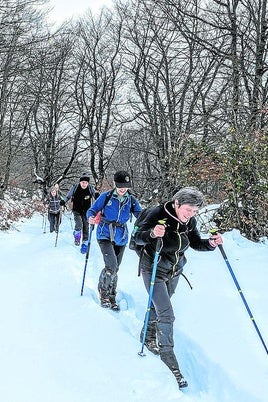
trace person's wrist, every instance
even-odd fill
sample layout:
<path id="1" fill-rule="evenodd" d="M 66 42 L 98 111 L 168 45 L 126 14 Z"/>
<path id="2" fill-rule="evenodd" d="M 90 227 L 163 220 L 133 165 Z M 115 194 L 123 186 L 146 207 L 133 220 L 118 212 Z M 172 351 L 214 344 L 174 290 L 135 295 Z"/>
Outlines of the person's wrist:
<path id="1" fill-rule="evenodd" d="M 209 243 L 212 247 L 216 248 L 214 247 L 217 247 L 217 243 L 216 245 L 215 240 L 211 239 L 209 239 Z"/>
<path id="2" fill-rule="evenodd" d="M 152 228 L 150 231 L 150 236 L 151 238 L 155 238 L 158 237 L 154 234 L 154 230 Z"/>

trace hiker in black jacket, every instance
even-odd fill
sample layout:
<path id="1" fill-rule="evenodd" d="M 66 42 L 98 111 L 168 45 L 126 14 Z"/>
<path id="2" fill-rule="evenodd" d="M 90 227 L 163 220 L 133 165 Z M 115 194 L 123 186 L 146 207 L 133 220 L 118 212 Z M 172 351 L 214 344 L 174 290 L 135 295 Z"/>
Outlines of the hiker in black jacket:
<path id="1" fill-rule="evenodd" d="M 201 239 L 200 235 L 197 229 L 195 216 L 198 211 L 204 204 L 204 198 L 201 192 L 194 188 L 186 187 L 180 190 L 176 193 L 171 201 L 149 210 L 147 215 L 140 223 L 135 235 L 135 240 L 137 244 L 143 247 L 140 257 L 140 269 L 147 292 L 149 292 L 151 282 L 153 263 L 156 247 L 157 238 L 161 239 L 161 247 L 158 261 L 148 324 L 146 330 L 145 347 L 155 354 L 159 354 L 161 359 L 169 368 L 175 376 L 180 388 L 188 386 L 187 381 L 182 377 L 174 351 L 173 331 L 174 313 L 170 299 L 176 288 L 181 273 L 186 262 L 185 251 L 189 247 L 199 251 L 213 251 L 217 245 L 222 243 L 222 239 L 220 234 L 215 234 L 209 239 Z M 141 333 L 141 342 L 144 338 L 144 327 Z"/>
<path id="2" fill-rule="evenodd" d="M 86 213 L 94 201 L 96 197 L 95 188 L 89 183 L 90 179 L 88 174 L 83 173 L 79 180 L 79 183 L 73 184 L 66 196 L 64 198 L 64 202 L 71 201 L 71 206 L 74 218 L 75 225 L 73 234 L 74 236 L 74 241 L 75 245 L 79 246 L 82 239 L 81 249 L 80 250 L 83 255 L 87 252 L 89 231 L 89 225 L 86 217 Z"/>

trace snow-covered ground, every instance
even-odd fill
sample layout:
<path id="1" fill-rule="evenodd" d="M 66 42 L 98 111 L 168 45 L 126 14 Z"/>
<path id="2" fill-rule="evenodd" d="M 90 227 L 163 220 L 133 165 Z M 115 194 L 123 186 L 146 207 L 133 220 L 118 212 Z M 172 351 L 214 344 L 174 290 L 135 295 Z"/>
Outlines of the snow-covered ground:
<path id="1" fill-rule="evenodd" d="M 180 281 L 173 302 L 176 318 L 174 332 L 176 353 L 183 373 L 189 384 L 187 389 L 179 391 L 174 377 L 158 357 L 146 352 L 145 358 L 138 355 L 141 348 L 139 337 L 148 300 L 141 278 L 137 276 L 138 259 L 135 253 L 127 248 L 119 272 L 118 295 L 122 311 L 115 313 L 98 306 L 97 291 L 98 276 L 103 266 L 102 257 L 93 232 L 93 236 L 88 264 L 84 295 L 80 295 L 85 258 L 73 244 L 72 233 L 73 222 L 70 213 L 64 213 L 57 244 L 55 248 L 55 233 L 43 233 L 44 223 L 42 215 L 36 214 L 30 219 L 17 224 L 15 229 L 0 233 L 0 272 L 1 362 L 0 393 L 2 402 L 164 402 L 228 402 L 268 402 L 268 356 L 219 250 L 209 253 L 187 251 L 188 261 L 185 272 L 193 287 L 192 291 L 183 277 Z M 251 243 L 234 230 L 224 234 L 224 249 L 265 343 L 268 344 L 268 245 Z"/>

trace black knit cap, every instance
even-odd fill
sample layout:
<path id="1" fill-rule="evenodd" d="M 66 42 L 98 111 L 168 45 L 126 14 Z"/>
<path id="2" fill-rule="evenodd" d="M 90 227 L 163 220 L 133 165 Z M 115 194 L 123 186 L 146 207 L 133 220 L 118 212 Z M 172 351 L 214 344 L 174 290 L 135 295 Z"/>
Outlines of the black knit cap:
<path id="1" fill-rule="evenodd" d="M 131 186 L 131 182 L 129 173 L 126 171 L 117 171 L 114 175 L 114 181 L 117 188 L 130 188 Z"/>
<path id="2" fill-rule="evenodd" d="M 85 181 L 89 182 L 90 180 L 89 175 L 87 173 L 83 173 L 79 180 L 81 183 L 81 181 Z"/>

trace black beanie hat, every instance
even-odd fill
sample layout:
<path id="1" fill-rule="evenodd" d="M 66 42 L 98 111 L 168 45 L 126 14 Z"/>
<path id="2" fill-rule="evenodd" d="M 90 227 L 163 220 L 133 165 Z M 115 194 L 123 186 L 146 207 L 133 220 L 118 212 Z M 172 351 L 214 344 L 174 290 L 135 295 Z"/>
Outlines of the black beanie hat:
<path id="1" fill-rule="evenodd" d="M 114 174 L 114 181 L 117 188 L 129 188 L 131 187 L 131 183 L 130 176 L 127 171 L 119 171 Z"/>
<path id="2" fill-rule="evenodd" d="M 79 180 L 81 183 L 81 181 L 85 181 L 89 182 L 90 180 L 89 175 L 87 173 L 83 173 Z"/>

